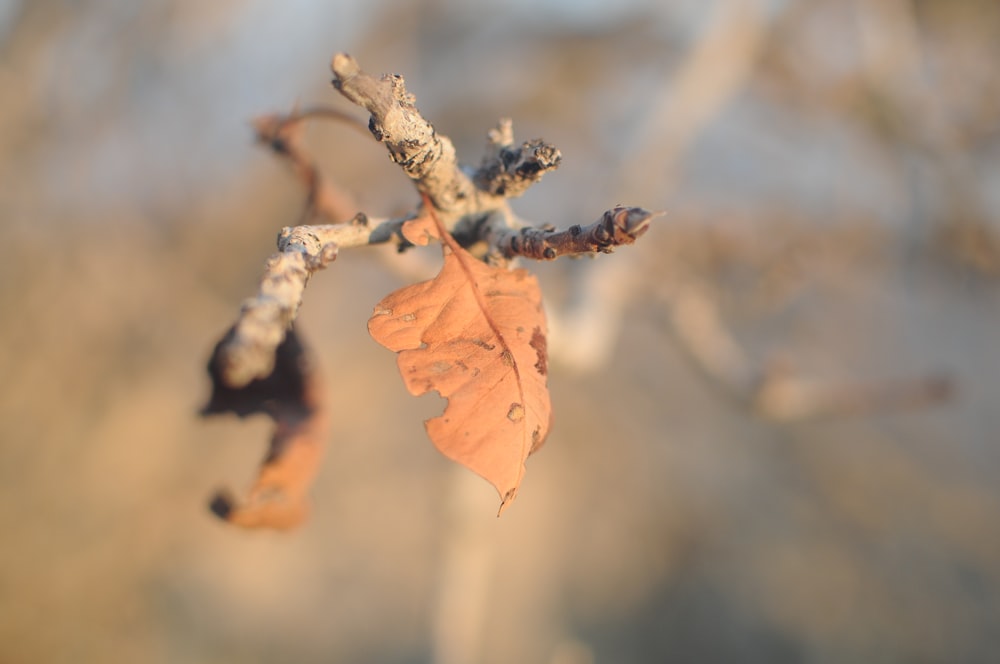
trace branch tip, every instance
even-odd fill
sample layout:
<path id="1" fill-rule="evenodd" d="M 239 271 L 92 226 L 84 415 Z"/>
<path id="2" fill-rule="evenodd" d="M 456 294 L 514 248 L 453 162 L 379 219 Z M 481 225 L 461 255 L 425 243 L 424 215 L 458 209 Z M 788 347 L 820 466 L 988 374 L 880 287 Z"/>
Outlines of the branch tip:
<path id="1" fill-rule="evenodd" d="M 503 257 L 508 259 L 519 256 L 540 260 L 552 260 L 564 255 L 611 253 L 615 247 L 632 244 L 648 230 L 651 220 L 663 213 L 650 211 L 637 207 L 628 207 L 619 205 L 605 212 L 599 220 L 585 227 L 576 224 L 563 231 L 557 231 L 550 225 L 534 228 L 511 229 L 503 223 L 502 217 L 498 215 L 496 222 L 489 231 L 492 243 Z"/>
<path id="2" fill-rule="evenodd" d="M 512 125 L 512 119 L 508 117 L 504 117 L 499 119 L 497 126 L 493 129 L 489 130 L 487 134 L 490 144 L 498 148 L 509 147 L 514 144 Z"/>
<path id="3" fill-rule="evenodd" d="M 333 83 L 338 88 L 340 83 L 357 75 L 361 71 L 358 63 L 353 57 L 346 53 L 341 52 L 334 55 L 331 61 L 331 70 L 336 77 Z"/>

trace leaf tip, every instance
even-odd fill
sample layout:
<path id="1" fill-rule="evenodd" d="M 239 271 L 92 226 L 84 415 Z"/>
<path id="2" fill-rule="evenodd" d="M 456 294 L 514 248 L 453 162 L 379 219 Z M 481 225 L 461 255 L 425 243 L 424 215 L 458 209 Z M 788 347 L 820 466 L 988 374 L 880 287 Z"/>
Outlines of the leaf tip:
<path id="1" fill-rule="evenodd" d="M 536 359 L 535 368 L 541 376 L 547 376 L 547 342 L 545 334 L 538 325 L 533 330 L 531 339 L 529 344 L 536 352 Z"/>
<path id="2" fill-rule="evenodd" d="M 290 530 L 298 527 L 306 520 L 309 510 L 308 502 L 301 497 L 291 498 L 283 491 L 273 490 L 252 498 L 242 505 L 229 491 L 219 490 L 211 499 L 208 506 L 210 511 L 218 518 L 228 523 L 248 529 L 269 528 L 276 530 Z"/>
<path id="3" fill-rule="evenodd" d="M 503 495 L 500 506 L 497 513 L 497 518 L 499 518 L 516 497 L 517 492 L 517 488 L 515 487 L 510 489 Z"/>

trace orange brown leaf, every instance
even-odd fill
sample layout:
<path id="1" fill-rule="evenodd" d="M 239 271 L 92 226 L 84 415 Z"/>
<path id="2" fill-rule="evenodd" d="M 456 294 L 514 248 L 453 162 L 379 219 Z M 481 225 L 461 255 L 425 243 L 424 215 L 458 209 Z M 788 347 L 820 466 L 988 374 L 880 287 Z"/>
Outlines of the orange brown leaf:
<path id="1" fill-rule="evenodd" d="M 440 237 L 435 219 L 426 214 L 422 215 L 404 222 L 401 228 L 401 232 L 405 239 L 417 246 L 427 246 L 432 239 L 439 239 Z"/>
<path id="2" fill-rule="evenodd" d="M 434 279 L 402 288 L 381 300 L 369 322 L 369 332 L 375 340 L 398 354 L 397 363 L 408 391 L 415 396 L 434 390 L 449 401 L 443 415 L 426 421 L 426 430 L 437 448 L 449 458 L 473 470 L 493 484 L 502 498 L 501 510 L 513 500 L 524 473 L 525 459 L 542 445 L 549 429 L 551 407 L 547 384 L 546 324 L 538 281 L 524 269 L 510 270 L 486 265 L 457 245 L 438 222 L 437 236 L 443 238 L 444 263 L 441 271 Z"/>

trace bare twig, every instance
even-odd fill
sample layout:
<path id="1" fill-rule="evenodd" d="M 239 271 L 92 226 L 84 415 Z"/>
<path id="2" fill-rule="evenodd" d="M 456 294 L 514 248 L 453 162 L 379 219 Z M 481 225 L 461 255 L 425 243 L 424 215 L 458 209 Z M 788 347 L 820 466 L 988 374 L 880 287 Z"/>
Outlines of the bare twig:
<path id="1" fill-rule="evenodd" d="M 361 70 L 357 62 L 349 55 L 341 53 L 332 57 L 331 68 L 335 76 L 333 86 L 352 102 L 368 110 L 371 115 L 369 128 L 376 139 L 386 145 L 392 158 L 415 183 L 419 192 L 428 194 L 446 224 L 465 214 L 482 208 L 476 189 L 469 177 L 459 168 L 454 147 L 449 138 L 437 134 L 431 124 L 423 118 L 414 105 L 415 98 L 406 91 L 403 77 L 399 75 L 386 75 L 377 80 Z"/>
<path id="2" fill-rule="evenodd" d="M 392 158 L 415 183 L 418 191 L 428 196 L 444 226 L 450 231 L 465 219 L 475 228 L 478 222 L 492 215 L 501 220 L 513 218 L 506 200 L 519 196 L 546 173 L 558 167 L 562 157 L 558 149 L 540 139 L 526 142 L 515 149 L 510 119 L 501 119 L 497 127 L 489 132 L 491 149 L 471 179 L 459 165 L 450 139 L 437 133 L 414 105 L 415 97 L 406 91 L 404 79 L 398 75 L 387 75 L 376 79 L 362 71 L 356 61 L 348 54 L 336 54 L 332 60 L 333 84 L 346 98 L 371 112 L 369 128 L 376 139 L 386 145 Z M 470 244 L 479 241 L 478 237 L 464 239 Z"/>
<path id="3" fill-rule="evenodd" d="M 512 198 L 520 196 L 533 184 L 539 181 L 545 173 L 558 167 L 562 157 L 559 150 L 539 138 L 525 142 L 519 147 L 515 149 L 512 128 L 512 121 L 508 118 L 501 118 L 497 127 L 488 133 L 490 149 L 473 178 L 478 188 L 492 195 Z"/>
<path id="4" fill-rule="evenodd" d="M 514 218 L 505 199 L 519 194 L 560 162 L 559 150 L 537 139 L 514 149 L 511 122 L 503 119 L 490 134 L 492 148 L 475 179 L 491 190 L 479 189 L 458 165 L 451 142 L 421 116 L 400 75 L 387 75 L 377 80 L 362 71 L 355 60 L 344 53 L 333 57 L 334 86 L 347 98 L 371 112 L 370 130 L 414 181 L 419 192 L 432 202 L 444 226 L 450 230 L 464 219 L 472 219 L 473 237 L 462 237 L 466 245 L 485 239 L 492 245 L 487 253 L 507 259 L 518 255 L 536 259 L 551 259 L 564 255 L 611 251 L 613 247 L 634 242 L 647 228 L 654 214 L 640 208 L 617 207 L 606 212 L 599 221 L 586 227 L 574 226 L 563 232 L 525 228 L 514 231 L 506 223 Z M 327 225 L 304 225 L 283 229 L 278 239 L 279 252 L 269 259 L 257 296 L 245 302 L 232 333 L 217 351 L 221 378 L 235 388 L 268 375 L 274 366 L 274 352 L 297 313 L 309 276 L 335 259 L 339 249 L 393 241 L 402 248 L 410 245 L 399 230 L 406 219 L 370 220 L 360 212 L 350 222 Z M 265 117 L 256 120 L 257 136 L 290 160 L 310 196 L 307 210 L 333 217 L 344 217 L 350 199 L 327 184 L 299 141 L 301 122 L 310 117 L 327 117 L 354 122 L 348 115 L 327 108 Z M 489 224 L 475 224 L 475 220 L 489 219 Z"/>
<path id="5" fill-rule="evenodd" d="M 363 72 L 351 56 L 339 54 L 333 58 L 334 85 L 343 95 L 371 112 L 369 128 L 432 203 L 442 222 L 450 230 L 465 218 L 492 220 L 488 227 L 471 224 L 480 233 L 491 233 L 496 242 L 489 254 L 549 259 L 562 255 L 610 250 L 614 246 L 631 243 L 646 230 L 652 214 L 640 208 L 619 208 L 606 212 L 601 221 L 584 228 L 576 226 L 562 233 L 530 229 L 512 231 L 505 222 L 513 217 L 505 198 L 518 195 L 559 163 L 559 150 L 540 141 L 531 141 L 514 150 L 511 122 L 503 119 L 490 135 L 493 150 L 484 161 L 476 178 L 493 191 L 480 190 L 459 167 L 449 138 L 438 134 L 417 110 L 401 76 L 395 75 L 376 79 Z M 400 233 L 401 225 L 410 217 L 378 221 L 359 213 L 349 222 L 329 225 L 304 225 L 283 229 L 278 239 L 278 253 L 269 258 L 258 295 L 245 302 L 232 333 L 217 352 L 222 380 L 235 388 L 268 375 L 274 364 L 274 352 L 297 313 L 309 276 L 335 259 L 339 249 L 390 242 L 404 248 L 410 245 Z M 311 212 L 333 218 L 344 217 L 350 199 L 326 182 L 300 143 L 301 122 L 310 117 L 328 117 L 351 121 L 350 116 L 324 108 L 283 115 L 266 116 L 255 121 L 258 137 L 289 160 L 308 192 L 307 219 Z M 468 245 L 480 241 L 480 237 L 463 238 Z"/>
<path id="6" fill-rule="evenodd" d="M 335 260 L 340 249 L 394 241 L 399 245 L 408 244 L 400 233 L 401 226 L 409 217 L 373 222 L 360 213 L 350 222 L 339 224 L 289 227 L 283 228 L 278 238 L 278 252 L 268 259 L 257 296 L 245 301 L 231 333 L 217 351 L 220 374 L 228 386 L 240 387 L 255 379 L 266 377 L 274 366 L 275 349 L 281 343 L 301 304 L 305 287 L 312 274 Z"/>
<path id="7" fill-rule="evenodd" d="M 324 177 L 307 151 L 302 145 L 302 130 L 305 119 L 326 118 L 338 120 L 356 128 L 363 129 L 364 125 L 350 115 L 334 109 L 314 108 L 285 115 L 275 114 L 258 117 L 253 122 L 258 141 L 267 145 L 278 155 L 286 158 L 307 192 L 306 206 L 302 216 L 302 222 L 310 222 L 316 217 L 322 217 L 334 222 L 349 218 L 356 208 L 353 196 Z"/>
<path id="8" fill-rule="evenodd" d="M 274 368 L 275 350 L 282 341 L 300 306 L 304 289 L 312 273 L 326 266 L 336 258 L 338 248 L 333 244 L 320 244 L 317 239 L 291 233 L 285 242 L 279 242 L 280 252 L 272 256 L 268 261 L 258 294 L 244 303 L 239 317 L 230 334 L 217 350 L 217 358 L 221 378 L 229 387 L 241 387 L 253 380 L 266 378 Z"/>
<path id="9" fill-rule="evenodd" d="M 278 237 L 279 249 L 299 243 L 308 243 L 313 247 L 332 244 L 340 248 L 349 248 L 393 242 L 401 246 L 408 244 L 401 234 L 400 229 L 405 222 L 411 219 L 416 215 L 387 219 L 371 219 L 359 212 L 350 222 L 340 224 L 299 226 L 283 228 Z"/>
<path id="10" fill-rule="evenodd" d="M 504 224 L 491 228 L 487 235 L 487 239 L 494 250 L 505 258 L 521 256 L 538 260 L 552 260 L 561 256 L 600 253 L 611 253 L 615 247 L 634 243 L 636 239 L 646 232 L 652 219 L 662 213 L 648 211 L 641 208 L 619 206 L 605 212 L 599 220 L 585 227 L 575 225 L 563 231 L 525 227 L 515 231 Z"/>

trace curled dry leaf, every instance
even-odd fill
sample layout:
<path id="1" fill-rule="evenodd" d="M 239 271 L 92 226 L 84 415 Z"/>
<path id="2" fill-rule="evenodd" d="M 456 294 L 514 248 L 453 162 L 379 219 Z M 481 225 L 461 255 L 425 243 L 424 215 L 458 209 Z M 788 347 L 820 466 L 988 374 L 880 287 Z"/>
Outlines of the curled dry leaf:
<path id="1" fill-rule="evenodd" d="M 525 270 L 508 270 L 484 264 L 460 247 L 441 226 L 429 205 L 430 215 L 414 221 L 408 231 L 413 235 L 423 232 L 443 240 L 444 265 L 435 279 L 401 288 L 380 301 L 369 321 L 369 332 L 376 341 L 399 354 L 397 362 L 406 387 L 415 396 L 434 390 L 449 401 L 443 414 L 425 422 L 428 435 L 442 453 L 493 483 L 502 498 L 501 511 L 513 500 L 524 473 L 525 459 L 543 444 L 549 428 L 551 409 L 547 383 L 546 323 L 537 279 Z"/>
<path id="2" fill-rule="evenodd" d="M 323 406 L 322 383 L 312 362 L 294 330 L 289 330 L 284 341 L 277 347 L 273 372 L 265 378 L 254 380 L 239 389 L 226 386 L 219 366 L 218 349 L 226 342 L 225 338 L 219 343 L 208 366 L 213 385 L 210 401 L 201 412 L 205 415 L 231 412 L 242 418 L 257 413 L 265 413 L 275 421 L 275 429 L 268 451 L 255 482 L 246 499 L 240 502 L 227 491 L 219 491 L 211 501 L 210 508 L 217 516 L 237 525 L 251 528 L 264 527 L 287 529 L 299 525 L 308 513 L 307 493 L 317 474 L 329 428 L 329 418 Z"/>

